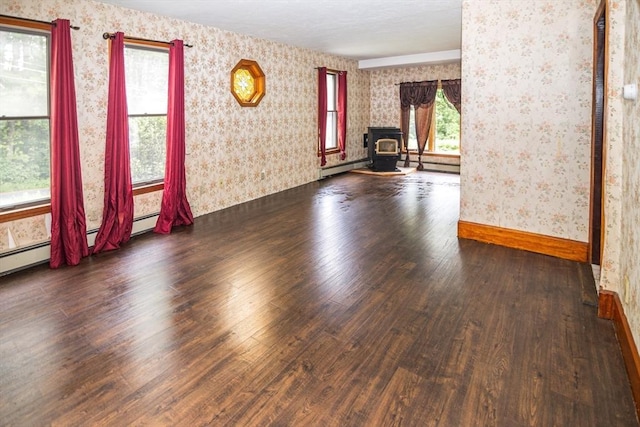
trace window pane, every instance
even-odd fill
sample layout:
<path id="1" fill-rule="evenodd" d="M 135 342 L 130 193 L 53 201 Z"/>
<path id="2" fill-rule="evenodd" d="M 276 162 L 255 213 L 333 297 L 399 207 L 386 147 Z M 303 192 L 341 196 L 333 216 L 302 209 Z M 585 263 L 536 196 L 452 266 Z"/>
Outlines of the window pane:
<path id="1" fill-rule="evenodd" d="M 48 117 L 48 72 L 47 35 L 20 32 L 3 29 L 0 32 L 0 100 L 0 116 L 11 117 Z"/>
<path id="2" fill-rule="evenodd" d="M 417 138 L 416 134 L 415 121 L 415 108 L 412 104 L 410 107 L 409 129 L 409 133 L 407 141 L 407 145 L 409 150 L 418 150 Z"/>
<path id="3" fill-rule="evenodd" d="M 337 82 L 335 74 L 327 74 L 327 110 L 337 110 L 336 104 Z"/>
<path id="4" fill-rule="evenodd" d="M 49 119 L 24 119 L 22 120 L 0 120 L 0 209 L 20 204 L 50 199 L 50 176 Z"/>
<path id="5" fill-rule="evenodd" d="M 455 108 L 446 98 L 443 91 L 440 88 L 437 93 L 435 105 L 436 111 L 436 132 L 435 151 L 452 154 L 459 154 L 460 136 L 460 115 Z"/>
<path id="6" fill-rule="evenodd" d="M 326 131 L 326 142 L 325 149 L 332 149 L 337 148 L 337 112 L 328 112 L 327 116 Z"/>
<path id="7" fill-rule="evenodd" d="M 139 183 L 164 179 L 165 165 L 166 141 L 166 116 L 151 116 L 147 117 L 129 117 L 129 130 L 132 179 L 133 183 Z"/>
<path id="8" fill-rule="evenodd" d="M 125 49 L 125 71 L 128 111 L 128 115 L 157 114 L 166 114 L 167 110 L 168 84 L 168 52 L 164 51 L 127 47 Z"/>

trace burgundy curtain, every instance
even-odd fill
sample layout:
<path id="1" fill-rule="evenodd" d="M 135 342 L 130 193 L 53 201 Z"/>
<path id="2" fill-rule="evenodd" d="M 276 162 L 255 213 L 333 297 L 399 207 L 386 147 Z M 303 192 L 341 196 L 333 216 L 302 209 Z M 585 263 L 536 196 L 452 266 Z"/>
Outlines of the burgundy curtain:
<path id="1" fill-rule="evenodd" d="M 340 151 L 340 156 L 341 160 L 346 160 L 346 142 L 347 120 L 347 71 L 340 71 L 338 74 L 338 98 L 337 113 L 338 119 L 337 123 L 338 139 L 338 144 Z"/>
<path id="2" fill-rule="evenodd" d="M 318 142 L 321 154 L 321 166 L 326 166 L 326 132 L 327 110 L 327 80 L 326 82 L 327 71 L 326 67 L 319 67 L 318 70 Z"/>
<path id="3" fill-rule="evenodd" d="M 171 44 L 169 54 L 169 84 L 167 118 L 167 136 L 164 187 L 160 213 L 154 231 L 158 233 L 168 234 L 173 226 L 193 224 L 193 216 L 186 195 L 185 146 L 184 80 L 184 48 L 182 40 L 173 40 Z"/>
<path id="4" fill-rule="evenodd" d="M 77 265 L 82 258 L 89 255 L 86 233 L 86 228 L 79 149 L 79 143 L 71 41 L 69 20 L 58 19 L 52 23 L 51 38 L 50 106 L 51 154 L 51 246 L 50 268 L 57 268 L 64 264 Z"/>
<path id="5" fill-rule="evenodd" d="M 118 248 L 130 239 L 133 222 L 133 196 L 130 166 L 129 137 L 124 60 L 124 36 L 123 32 L 117 32 L 111 42 L 111 52 L 109 76 L 109 88 L 105 156 L 105 186 L 104 203 L 102 223 L 98 232 L 93 250 L 94 253 Z"/>
<path id="6" fill-rule="evenodd" d="M 408 118 L 409 110 L 413 104 L 415 111 L 416 134 L 418 145 L 418 170 L 423 170 L 424 167 L 420 158 L 424 152 L 431 125 L 435 98 L 437 91 L 438 83 L 437 79 L 432 81 L 400 83 L 401 118 L 401 128 L 404 124 L 404 120 L 406 120 L 406 130 L 408 131 Z"/>
<path id="7" fill-rule="evenodd" d="M 459 113 L 461 113 L 461 79 L 455 79 L 453 80 L 442 80 L 441 84 L 443 92 L 448 101 L 454 106 Z"/>

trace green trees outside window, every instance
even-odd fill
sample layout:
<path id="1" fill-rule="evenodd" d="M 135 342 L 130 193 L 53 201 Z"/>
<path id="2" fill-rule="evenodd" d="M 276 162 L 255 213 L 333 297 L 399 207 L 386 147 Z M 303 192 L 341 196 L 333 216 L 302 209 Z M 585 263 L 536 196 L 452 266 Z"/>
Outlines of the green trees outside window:
<path id="1" fill-rule="evenodd" d="M 49 34 L 0 26 L 0 210 L 33 203 L 47 201 L 50 195 L 49 95 Z"/>

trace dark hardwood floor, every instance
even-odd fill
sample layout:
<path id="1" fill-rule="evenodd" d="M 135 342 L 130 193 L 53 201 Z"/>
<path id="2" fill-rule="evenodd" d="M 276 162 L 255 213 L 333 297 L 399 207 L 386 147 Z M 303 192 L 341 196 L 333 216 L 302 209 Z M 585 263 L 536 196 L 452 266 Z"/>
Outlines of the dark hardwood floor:
<path id="1" fill-rule="evenodd" d="M 595 293 L 588 265 L 456 238 L 460 180 L 454 175 L 422 172 L 399 178 L 345 174 L 197 218 L 194 226 L 177 229 L 169 236 L 148 233 L 134 238 L 120 250 L 85 259 L 79 266 L 54 270 L 41 266 L 0 278 L 0 424 L 19 426 L 61 425 L 276 426 L 638 426 L 630 389 L 611 322 L 596 318 L 596 309 L 583 292 Z"/>

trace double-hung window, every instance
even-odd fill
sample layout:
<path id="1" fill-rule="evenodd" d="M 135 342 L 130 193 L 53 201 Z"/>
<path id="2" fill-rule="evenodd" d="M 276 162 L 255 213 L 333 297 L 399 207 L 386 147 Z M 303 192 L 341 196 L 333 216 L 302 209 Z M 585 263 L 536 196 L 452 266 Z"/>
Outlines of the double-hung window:
<path id="1" fill-rule="evenodd" d="M 327 110 L 326 133 L 326 144 L 325 146 L 327 151 L 334 151 L 338 149 L 337 124 L 338 120 L 337 103 L 337 96 L 338 84 L 337 73 L 329 71 L 327 71 Z"/>
<path id="2" fill-rule="evenodd" d="M 438 88 L 436 95 L 432 121 L 430 131 L 425 149 L 425 152 L 430 152 L 442 154 L 460 154 L 460 115 L 456 109 L 447 99 L 442 89 Z M 411 106 L 409 129 L 409 135 L 407 142 L 409 151 L 417 151 L 418 148 L 415 125 L 415 111 L 414 106 Z"/>
<path id="3" fill-rule="evenodd" d="M 50 32 L 4 26 L 0 27 L 0 211 L 15 209 L 50 202 L 50 154 L 49 91 L 49 68 Z"/>
<path id="4" fill-rule="evenodd" d="M 136 44 L 125 44 L 125 72 L 127 100 L 131 170 L 132 181 L 135 187 L 164 181 L 165 168 L 168 82 L 168 50 L 153 48 Z"/>

